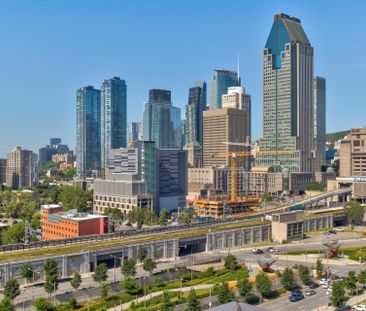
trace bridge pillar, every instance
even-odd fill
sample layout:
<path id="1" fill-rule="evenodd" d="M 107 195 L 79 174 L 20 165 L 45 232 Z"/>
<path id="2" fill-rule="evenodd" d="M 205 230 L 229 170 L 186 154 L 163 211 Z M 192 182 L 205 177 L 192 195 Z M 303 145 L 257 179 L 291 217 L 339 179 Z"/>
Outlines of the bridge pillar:
<path id="1" fill-rule="evenodd" d="M 62 256 L 62 261 L 61 263 L 62 267 L 61 266 L 62 270 L 61 268 L 62 277 L 64 278 L 68 276 L 68 263 L 67 256 L 65 255 Z"/>

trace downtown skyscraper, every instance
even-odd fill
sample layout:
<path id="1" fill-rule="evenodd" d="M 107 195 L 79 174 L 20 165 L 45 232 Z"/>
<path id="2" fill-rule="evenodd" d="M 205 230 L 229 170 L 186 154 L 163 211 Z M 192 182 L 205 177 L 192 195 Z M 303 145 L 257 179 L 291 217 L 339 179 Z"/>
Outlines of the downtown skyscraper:
<path id="1" fill-rule="evenodd" d="M 101 92 L 92 86 L 88 86 L 80 88 L 76 92 L 76 102 L 77 106 L 76 117 L 76 130 L 77 134 L 76 141 L 76 151 L 77 173 L 77 177 L 80 179 L 84 179 L 87 177 L 99 174 L 101 167 Z"/>
<path id="2" fill-rule="evenodd" d="M 214 75 L 211 81 L 210 102 L 210 109 L 217 109 L 222 108 L 222 95 L 227 94 L 229 87 L 236 86 L 240 86 L 241 82 L 240 78 L 237 72 L 228 70 L 222 70 L 216 69 L 218 70 L 214 70 Z"/>
<path id="3" fill-rule="evenodd" d="M 263 63 L 263 137 L 260 142 L 260 150 L 267 152 L 256 158 L 256 165 L 263 166 L 273 166 L 278 169 L 288 168 L 289 172 L 313 172 L 319 170 L 319 153 L 316 149 L 314 141 L 313 75 L 313 60 L 314 50 L 303 29 L 300 19 L 283 14 L 276 15 L 262 55 Z"/>
<path id="4" fill-rule="evenodd" d="M 314 137 L 317 148 L 320 154 L 320 164 L 325 162 L 326 135 L 326 79 L 321 77 L 315 77 L 314 80 L 314 99 L 313 97 L 314 103 Z"/>
<path id="5" fill-rule="evenodd" d="M 175 109 L 172 113 L 171 90 L 155 89 L 151 89 L 149 92 L 149 100 L 144 103 L 143 128 L 143 140 L 148 141 L 154 141 L 156 149 L 169 148 L 177 148 L 176 134 L 176 130 L 175 126 L 176 120 L 173 120 L 178 113 Z"/>
<path id="6" fill-rule="evenodd" d="M 107 166 L 110 149 L 115 149 L 122 148 L 127 146 L 127 87 L 125 81 L 120 79 L 119 77 L 113 77 L 103 81 L 101 87 L 101 165 L 102 171 Z"/>
<path id="7" fill-rule="evenodd" d="M 203 113 L 207 108 L 207 89 L 206 82 L 200 81 L 195 84 L 195 86 L 189 89 L 188 101 L 188 105 L 186 107 L 186 125 L 185 123 L 186 131 L 185 133 L 186 137 L 186 144 L 189 145 L 193 144 L 203 146 Z"/>

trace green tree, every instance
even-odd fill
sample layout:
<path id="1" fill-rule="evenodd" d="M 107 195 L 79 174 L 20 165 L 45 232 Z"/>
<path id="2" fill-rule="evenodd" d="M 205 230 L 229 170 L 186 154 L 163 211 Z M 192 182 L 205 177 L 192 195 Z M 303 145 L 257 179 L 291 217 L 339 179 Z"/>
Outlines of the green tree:
<path id="1" fill-rule="evenodd" d="M 224 267 L 229 270 L 233 271 L 236 270 L 239 266 L 237 259 L 234 255 L 230 254 L 224 258 Z"/>
<path id="2" fill-rule="evenodd" d="M 344 286 L 341 281 L 337 281 L 333 283 L 332 287 L 332 291 L 330 296 L 330 300 L 333 306 L 335 307 L 339 307 L 343 305 L 343 304 L 347 299 L 345 296 Z"/>
<path id="3" fill-rule="evenodd" d="M 85 210 L 87 207 L 87 202 L 92 201 L 92 192 L 88 191 L 84 191 L 83 189 L 79 187 L 69 186 L 62 186 L 60 190 L 60 192 L 58 196 L 58 201 L 63 203 L 64 208 L 65 212 L 71 209 L 76 209 L 80 211 Z"/>
<path id="4" fill-rule="evenodd" d="M 322 263 L 322 261 L 319 257 L 316 262 L 316 266 L 315 268 L 318 279 L 319 278 L 323 275 L 324 271 L 324 267 Z"/>
<path id="5" fill-rule="evenodd" d="M 284 288 L 288 291 L 289 291 L 293 290 L 296 286 L 293 271 L 288 267 L 286 267 L 281 276 L 281 283 Z"/>
<path id="6" fill-rule="evenodd" d="M 157 217 L 148 206 L 144 208 L 136 208 L 129 212 L 127 216 L 129 222 L 132 223 L 136 223 L 139 228 L 146 224 L 156 224 L 157 222 Z"/>
<path id="7" fill-rule="evenodd" d="M 51 294 L 51 293 L 55 292 L 58 288 L 58 265 L 56 261 L 52 259 L 47 259 L 44 264 L 43 269 L 44 267 L 45 278 L 44 287 L 47 293 Z"/>
<path id="8" fill-rule="evenodd" d="M 13 305 L 12 304 L 11 300 L 8 298 L 4 297 L 0 302 L 0 310 L 3 311 L 15 311 L 15 309 Z"/>
<path id="9" fill-rule="evenodd" d="M 363 271 L 360 271 L 357 277 L 358 282 L 363 285 L 363 287 L 365 286 L 366 282 L 366 270 L 361 270 Z"/>
<path id="10" fill-rule="evenodd" d="M 145 258 L 143 262 L 143 268 L 145 271 L 149 273 L 149 275 L 152 275 L 154 269 L 156 268 L 157 264 L 155 260 L 151 258 Z"/>
<path id="11" fill-rule="evenodd" d="M 249 294 L 248 292 L 244 298 L 245 302 L 248 304 L 258 304 L 259 302 L 259 297 L 253 293 L 251 292 L 249 292 Z"/>
<path id="12" fill-rule="evenodd" d="M 166 291 L 164 291 L 162 297 L 162 305 L 160 310 L 163 311 L 174 311 L 174 306 L 170 301 L 169 293 Z"/>
<path id="13" fill-rule="evenodd" d="M 102 286 L 102 283 L 106 281 L 108 277 L 107 273 L 108 269 L 107 265 L 104 263 L 100 263 L 102 264 L 98 264 L 95 270 L 95 271 L 92 276 L 94 281 L 98 283 L 99 283 L 100 287 Z"/>
<path id="14" fill-rule="evenodd" d="M 122 281 L 120 285 L 121 289 L 126 291 L 127 293 L 131 295 L 135 295 L 139 293 L 140 291 L 139 285 L 137 280 L 130 276 L 126 276 Z"/>
<path id="15" fill-rule="evenodd" d="M 56 310 L 55 306 L 46 299 L 44 298 L 36 298 L 33 304 L 37 311 L 56 311 Z"/>
<path id="16" fill-rule="evenodd" d="M 21 266 L 21 268 L 20 273 L 23 278 L 26 279 L 27 282 L 29 282 L 33 279 L 33 275 L 34 271 L 33 270 L 33 266 L 31 264 L 27 263 L 26 263 Z"/>
<path id="17" fill-rule="evenodd" d="M 25 234 L 25 226 L 24 222 L 20 222 L 20 223 L 15 224 L 8 227 L 2 234 L 2 240 L 4 244 L 15 244 L 19 243 L 24 242 Z"/>
<path id="18" fill-rule="evenodd" d="M 356 273 L 355 271 L 349 271 L 345 279 L 344 284 L 347 289 L 350 290 L 351 293 L 353 293 L 356 289 L 357 280 Z"/>
<path id="19" fill-rule="evenodd" d="M 310 281 L 310 271 L 308 267 L 304 265 L 299 265 L 298 269 L 299 275 L 300 278 L 303 284 L 305 284 L 309 279 Z"/>
<path id="20" fill-rule="evenodd" d="M 268 296 L 272 291 L 272 284 L 267 275 L 262 271 L 256 275 L 256 287 L 262 297 L 268 297 Z"/>
<path id="21" fill-rule="evenodd" d="M 186 311 L 201 311 L 200 301 L 199 300 L 197 296 L 196 292 L 192 287 L 189 293 L 187 304 L 185 310 Z"/>
<path id="22" fill-rule="evenodd" d="M 74 310 L 77 308 L 78 304 L 78 303 L 75 297 L 71 297 L 68 302 L 68 305 L 69 309 Z"/>
<path id="23" fill-rule="evenodd" d="M 101 288 L 101 297 L 102 299 L 106 299 L 108 296 L 108 292 L 110 287 L 109 284 L 105 283 L 102 283 Z"/>
<path id="24" fill-rule="evenodd" d="M 364 214 L 365 210 L 363 206 L 358 202 L 350 201 L 345 204 L 345 210 L 347 217 L 348 222 L 352 224 L 353 225 L 361 224 L 363 221 Z"/>
<path id="25" fill-rule="evenodd" d="M 221 304 L 225 304 L 229 302 L 234 300 L 234 295 L 230 290 L 228 286 L 227 282 L 224 282 L 220 284 L 217 290 L 217 297 L 219 301 Z"/>
<path id="26" fill-rule="evenodd" d="M 9 203 L 5 205 L 4 209 L 6 217 L 25 220 L 31 220 L 33 215 L 38 212 L 37 207 L 38 204 L 29 193 L 17 192 L 15 196 L 14 195 Z"/>
<path id="27" fill-rule="evenodd" d="M 265 203 L 268 202 L 272 201 L 273 197 L 272 199 L 272 195 L 268 192 L 264 192 L 266 193 L 263 193 L 261 197 L 261 201 Z"/>
<path id="28" fill-rule="evenodd" d="M 248 278 L 244 278 L 240 280 L 237 285 L 240 294 L 244 299 L 247 294 L 252 292 L 252 285 L 249 281 Z"/>
<path id="29" fill-rule="evenodd" d="M 4 297 L 8 298 L 11 302 L 19 295 L 20 295 L 19 283 L 14 278 L 10 278 L 10 279 L 6 281 L 3 292 Z"/>
<path id="30" fill-rule="evenodd" d="M 136 275 L 136 261 L 132 258 L 128 258 L 130 259 L 125 259 L 121 268 L 122 273 L 125 277 L 128 276 L 132 276 L 132 277 Z"/>
<path id="31" fill-rule="evenodd" d="M 141 264 L 147 256 L 147 249 L 143 247 L 139 246 L 141 247 L 138 248 L 137 257 L 140 262 Z"/>
<path id="32" fill-rule="evenodd" d="M 160 211 L 159 218 L 159 224 L 160 226 L 164 226 L 166 223 L 169 216 L 169 213 L 167 209 L 165 208 L 164 208 Z"/>
<path id="33" fill-rule="evenodd" d="M 70 281 L 71 286 L 73 287 L 75 291 L 79 288 L 82 282 L 81 276 L 79 272 L 75 272 L 71 280 Z"/>

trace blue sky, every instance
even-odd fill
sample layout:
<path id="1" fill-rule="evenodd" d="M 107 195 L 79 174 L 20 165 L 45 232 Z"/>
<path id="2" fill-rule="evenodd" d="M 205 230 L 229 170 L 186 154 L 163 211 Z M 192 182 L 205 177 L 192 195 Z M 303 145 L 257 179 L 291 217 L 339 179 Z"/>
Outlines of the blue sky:
<path id="1" fill-rule="evenodd" d="M 243 84 L 252 97 L 253 112 L 252 119 L 254 139 L 260 137 L 262 132 L 262 81 L 261 54 L 272 23 L 274 14 L 283 12 L 300 18 L 304 28 L 315 50 L 315 74 L 327 77 L 327 131 L 333 131 L 366 125 L 365 114 L 366 110 L 364 90 L 366 86 L 366 34 L 364 20 L 366 1 L 315 1 L 225 0 L 129 0 L 47 0 L 1 0 L 0 8 L 0 157 L 15 145 L 36 150 L 47 143 L 49 137 L 61 137 L 65 143 L 75 146 L 75 90 L 81 86 L 93 85 L 99 88 L 102 80 L 115 74 L 126 80 L 128 87 L 128 120 L 137 120 L 138 113 L 142 118 L 142 106 L 150 88 L 164 88 L 171 89 L 174 104 L 183 108 L 187 101 L 188 89 L 197 80 L 210 81 L 214 68 L 236 69 L 237 52 L 240 52 L 240 68 Z"/>

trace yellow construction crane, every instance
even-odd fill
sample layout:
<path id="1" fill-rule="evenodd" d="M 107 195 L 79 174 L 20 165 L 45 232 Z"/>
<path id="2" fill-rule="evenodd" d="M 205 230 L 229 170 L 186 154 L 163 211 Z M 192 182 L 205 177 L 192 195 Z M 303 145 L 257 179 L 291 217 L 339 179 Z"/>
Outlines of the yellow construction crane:
<path id="1" fill-rule="evenodd" d="M 262 155 L 271 155 L 288 154 L 293 152 L 294 151 L 281 150 L 277 150 L 279 151 L 272 150 L 274 151 L 269 151 L 247 152 L 219 152 L 214 155 L 217 156 L 230 156 L 231 158 L 231 201 L 236 201 L 238 196 L 237 195 L 237 158 L 240 157 L 244 157 Z"/>

